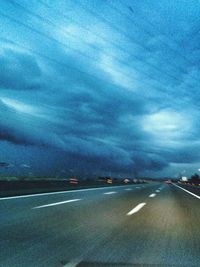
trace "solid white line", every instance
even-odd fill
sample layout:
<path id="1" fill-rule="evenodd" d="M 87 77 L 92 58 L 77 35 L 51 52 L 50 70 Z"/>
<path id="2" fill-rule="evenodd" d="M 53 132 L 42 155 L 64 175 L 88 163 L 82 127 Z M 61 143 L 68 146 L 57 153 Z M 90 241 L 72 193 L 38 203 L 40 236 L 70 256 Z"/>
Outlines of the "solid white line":
<path id="1" fill-rule="evenodd" d="M 73 260 L 63 266 L 64 267 L 74 267 L 78 266 L 78 264 L 83 260 L 77 259 L 79 260 Z"/>
<path id="2" fill-rule="evenodd" d="M 36 209 L 48 207 L 59 205 L 72 202 L 80 201 L 82 199 L 73 199 L 69 200 L 60 202 L 52 203 L 44 205 L 34 207 L 31 209 Z"/>
<path id="3" fill-rule="evenodd" d="M 63 266 L 64 267 L 75 267 L 83 260 L 78 259 L 77 260 L 73 260 Z"/>
<path id="4" fill-rule="evenodd" d="M 139 204 L 129 212 L 127 214 L 128 216 L 133 214 L 137 212 L 141 209 L 144 208 L 142 207 L 146 205 L 146 203 L 141 203 Z"/>
<path id="5" fill-rule="evenodd" d="M 115 194 L 117 192 L 114 191 L 110 191 L 112 192 L 106 192 L 103 194 L 109 194 L 107 195 L 111 194 Z"/>
<path id="6" fill-rule="evenodd" d="M 175 186 L 190 194 L 195 197 L 199 199 L 200 199 L 200 196 L 197 195 L 179 186 L 175 184 L 172 184 Z"/>
<path id="7" fill-rule="evenodd" d="M 0 202 L 2 200 L 8 200 L 22 198 L 36 197 L 52 195 L 63 194 L 76 192 L 93 191 L 106 189 L 121 188 L 126 186 L 113 186 L 111 187 L 100 187 L 94 188 L 80 189 L 64 191 L 58 191 L 54 192 L 42 193 L 26 195 L 13 196 L 9 197 L 4 197 L 0 198 Z"/>
<path id="8" fill-rule="evenodd" d="M 156 196 L 156 194 L 154 193 L 152 194 L 150 194 L 149 197 L 151 197 L 151 198 Z"/>

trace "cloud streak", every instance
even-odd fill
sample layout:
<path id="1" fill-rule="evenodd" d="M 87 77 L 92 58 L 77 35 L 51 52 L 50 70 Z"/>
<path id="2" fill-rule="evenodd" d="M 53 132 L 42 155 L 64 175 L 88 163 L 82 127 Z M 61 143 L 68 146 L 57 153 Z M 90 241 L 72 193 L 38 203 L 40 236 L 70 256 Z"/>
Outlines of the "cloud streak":
<path id="1" fill-rule="evenodd" d="M 198 22 L 198 15 L 192 21 L 186 8 L 178 0 L 174 6 L 163 1 L 163 6 L 154 3 L 154 17 L 145 11 L 152 8 L 147 0 L 136 3 L 127 0 L 122 3 L 118 1 L 113 3 L 106 1 L 97 6 L 91 2 L 72 1 L 51 3 L 30 1 L 29 4 L 22 0 L 19 5 L 14 1 L 2 1 L 3 16 L 0 12 L 0 19 L 5 29 L 1 34 L 2 45 L 0 51 L 0 144 L 3 149 L 9 147 L 10 153 L 18 151 L 19 165 L 23 166 L 24 162 L 32 161 L 33 170 L 46 174 L 49 158 L 54 162 L 49 170 L 49 175 L 58 169 L 75 169 L 81 175 L 87 169 L 89 174 L 97 173 L 102 174 L 110 171 L 117 175 L 132 175 L 136 174 L 167 175 L 177 171 L 177 164 L 196 164 L 200 159 L 199 151 L 200 145 L 198 133 L 200 128 L 198 120 L 199 115 L 197 90 L 199 85 L 199 72 L 196 58 L 200 56 L 195 37 L 192 44 L 187 46 L 186 40 Z M 192 0 L 190 8 L 191 16 L 196 9 L 200 14 L 200 7 Z M 0 161 L 13 163 L 13 157 L 8 154 Z M 169 8 L 171 12 L 168 19 L 162 20 Z M 175 21 L 176 16 L 180 18 L 179 22 Z M 182 44 L 184 39 L 184 49 Z"/>

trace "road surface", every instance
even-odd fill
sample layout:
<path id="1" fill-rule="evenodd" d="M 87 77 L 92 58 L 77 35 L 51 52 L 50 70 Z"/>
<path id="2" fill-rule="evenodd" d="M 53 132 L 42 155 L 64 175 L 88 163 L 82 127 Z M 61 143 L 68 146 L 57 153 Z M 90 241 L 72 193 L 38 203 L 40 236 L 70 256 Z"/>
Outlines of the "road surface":
<path id="1" fill-rule="evenodd" d="M 23 197 L 5 198 L 0 199 L 0 209 L 1 213 L 0 226 L 0 267 L 7 267 L 82 267 L 89 267 L 100 266 L 104 267 L 115 266 L 150 266 L 154 267 L 161 266 L 171 266 L 200 267 L 200 197 L 191 194 L 174 185 L 167 185 L 163 183 L 151 183 L 147 184 L 84 190 L 61 193 L 53 193 Z"/>

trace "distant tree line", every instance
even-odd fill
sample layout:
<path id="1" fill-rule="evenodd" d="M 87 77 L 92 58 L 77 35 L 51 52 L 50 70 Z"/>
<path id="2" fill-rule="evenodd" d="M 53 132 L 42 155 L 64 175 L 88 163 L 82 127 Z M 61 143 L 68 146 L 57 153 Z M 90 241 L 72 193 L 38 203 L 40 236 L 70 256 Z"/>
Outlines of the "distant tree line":
<path id="1" fill-rule="evenodd" d="M 189 183 L 194 184 L 195 184 L 199 185 L 200 183 L 200 176 L 196 173 L 194 174 L 193 174 L 189 180 Z"/>

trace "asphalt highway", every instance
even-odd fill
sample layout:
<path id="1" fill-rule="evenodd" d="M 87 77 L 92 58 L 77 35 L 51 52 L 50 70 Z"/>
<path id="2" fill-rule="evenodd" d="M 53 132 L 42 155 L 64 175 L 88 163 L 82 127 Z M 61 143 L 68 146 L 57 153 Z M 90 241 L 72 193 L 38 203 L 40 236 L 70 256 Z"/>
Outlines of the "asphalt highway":
<path id="1" fill-rule="evenodd" d="M 119 267 L 134 266 L 145 266 L 156 267 L 161 266 L 200 267 L 200 197 L 195 194 L 191 194 L 179 187 L 162 183 L 150 183 L 146 184 L 84 190 L 17 197 L 5 198 L 0 198 L 0 267 L 89 267 L 100 266 L 104 267 L 115 266 Z"/>

